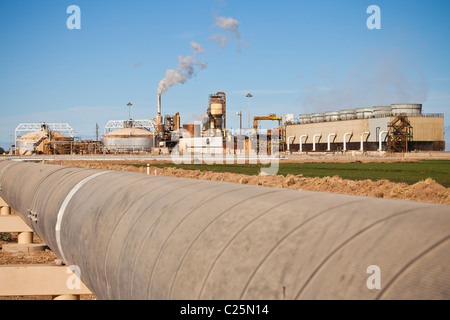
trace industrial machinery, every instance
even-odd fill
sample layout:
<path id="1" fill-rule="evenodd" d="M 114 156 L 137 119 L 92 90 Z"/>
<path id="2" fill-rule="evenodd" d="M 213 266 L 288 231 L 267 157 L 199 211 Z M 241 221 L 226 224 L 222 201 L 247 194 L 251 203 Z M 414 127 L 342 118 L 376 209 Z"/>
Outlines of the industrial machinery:
<path id="1" fill-rule="evenodd" d="M 15 145 L 17 154 L 22 155 L 27 155 L 36 153 L 45 154 L 64 154 L 71 153 L 71 145 L 73 145 L 74 139 L 74 131 L 67 123 L 22 123 L 15 129 Z"/>
<path id="2" fill-rule="evenodd" d="M 284 141 L 283 118 L 279 117 L 274 114 L 267 116 L 258 116 L 254 117 L 253 127 L 257 136 L 260 135 L 258 132 L 259 123 L 262 121 L 278 121 L 278 128 L 267 131 L 267 139 L 264 141 L 267 141 L 268 145 L 264 146 L 258 143 L 258 151 L 262 148 L 268 148 L 268 150 L 272 150 L 271 146 L 274 142 L 272 139 L 272 134 L 278 134 L 278 141 L 276 142 L 283 153 L 284 149 Z"/>
<path id="3" fill-rule="evenodd" d="M 268 116 L 260 116 L 254 117 L 253 126 L 254 129 L 257 134 L 260 121 L 270 120 L 271 121 L 278 121 L 279 124 L 278 129 L 279 129 L 281 133 L 283 129 L 282 118 L 283 117 L 278 117 L 274 114 L 272 114 Z"/>
<path id="4" fill-rule="evenodd" d="M 215 137 L 222 136 L 225 138 L 226 134 L 226 94 L 223 92 L 218 92 L 215 94 L 211 94 L 209 97 L 209 105 L 205 119 L 203 127 L 203 131 L 209 131 L 210 134 Z"/>

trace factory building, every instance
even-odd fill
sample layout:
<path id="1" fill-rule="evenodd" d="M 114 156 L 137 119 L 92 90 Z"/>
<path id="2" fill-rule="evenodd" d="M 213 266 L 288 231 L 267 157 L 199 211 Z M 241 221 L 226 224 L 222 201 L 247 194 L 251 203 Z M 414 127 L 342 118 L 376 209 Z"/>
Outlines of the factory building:
<path id="1" fill-rule="evenodd" d="M 43 154 L 52 154 L 54 153 L 61 154 L 66 144 L 70 145 L 74 141 L 73 134 L 73 130 L 69 125 L 64 123 L 56 124 L 22 123 L 15 129 L 15 142 L 16 154 L 20 155 Z"/>
<path id="2" fill-rule="evenodd" d="M 70 125 L 66 123 L 22 123 L 15 129 L 15 144 L 11 152 L 17 155 L 23 155 L 46 154 L 48 155 L 89 154 L 97 153 L 100 149 L 99 142 L 91 140 L 81 140 L 74 137 L 74 131 Z"/>
<path id="3" fill-rule="evenodd" d="M 378 106 L 370 108 L 365 108 L 299 115 L 298 121 L 294 120 L 292 114 L 286 116 L 286 125 L 285 132 L 286 142 L 291 152 L 308 152 L 315 151 L 319 152 L 366 151 L 401 151 L 405 152 L 412 151 L 445 151 L 444 126 L 444 114 L 422 114 L 422 104 L 394 104 L 390 106 Z"/>

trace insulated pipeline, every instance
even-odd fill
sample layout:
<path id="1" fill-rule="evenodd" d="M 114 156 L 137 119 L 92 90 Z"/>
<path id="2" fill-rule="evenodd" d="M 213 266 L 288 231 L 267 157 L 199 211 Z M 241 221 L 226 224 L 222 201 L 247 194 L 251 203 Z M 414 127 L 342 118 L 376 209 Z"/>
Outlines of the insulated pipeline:
<path id="1" fill-rule="evenodd" d="M 450 206 L 414 202 L 271 188 L 177 178 L 20 162 L 2 161 L 0 165 L 0 195 L 67 265 L 75 265 L 80 268 L 82 281 L 99 299 L 219 299 L 223 300 L 298 299 L 450 299 Z"/>

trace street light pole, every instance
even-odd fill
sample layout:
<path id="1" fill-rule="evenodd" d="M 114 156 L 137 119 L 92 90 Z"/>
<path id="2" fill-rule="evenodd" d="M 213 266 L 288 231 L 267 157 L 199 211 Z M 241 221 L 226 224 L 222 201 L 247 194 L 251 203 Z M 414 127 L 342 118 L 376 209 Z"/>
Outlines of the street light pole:
<path id="1" fill-rule="evenodd" d="M 130 101 L 127 105 L 129 108 L 129 119 L 131 122 L 131 107 L 132 105 Z"/>
<path id="2" fill-rule="evenodd" d="M 254 96 L 250 93 L 249 92 L 246 96 L 248 99 L 248 128 L 251 129 L 251 122 L 250 107 L 250 98 L 251 98 Z"/>
<path id="3" fill-rule="evenodd" d="M 240 126 L 239 135 L 241 135 L 242 127 L 242 111 L 240 111 L 236 113 L 238 114 L 236 115 L 240 116 Z"/>

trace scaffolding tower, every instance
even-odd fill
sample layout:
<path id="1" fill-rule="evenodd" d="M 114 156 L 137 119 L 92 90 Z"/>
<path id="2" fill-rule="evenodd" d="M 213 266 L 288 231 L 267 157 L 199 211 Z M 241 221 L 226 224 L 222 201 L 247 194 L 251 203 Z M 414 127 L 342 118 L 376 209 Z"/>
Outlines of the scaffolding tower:
<path id="1" fill-rule="evenodd" d="M 413 129 L 406 115 L 402 114 L 397 116 L 389 123 L 388 128 L 388 139 L 387 137 L 388 151 L 391 152 L 408 152 L 410 143 L 413 138 Z"/>

